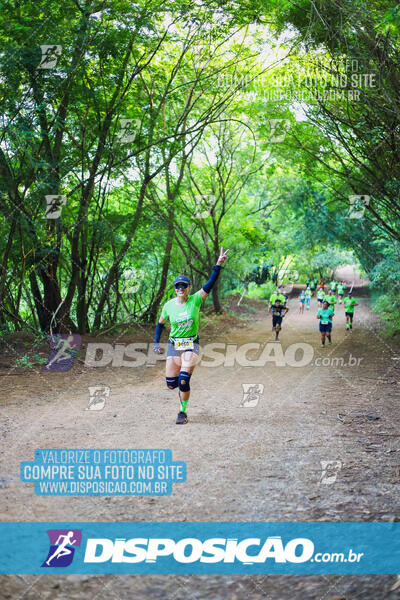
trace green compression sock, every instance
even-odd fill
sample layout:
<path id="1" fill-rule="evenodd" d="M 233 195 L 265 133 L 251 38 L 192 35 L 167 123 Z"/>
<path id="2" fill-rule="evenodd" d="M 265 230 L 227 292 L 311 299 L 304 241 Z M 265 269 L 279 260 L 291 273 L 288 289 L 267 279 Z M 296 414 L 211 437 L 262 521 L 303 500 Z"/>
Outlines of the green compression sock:
<path id="1" fill-rule="evenodd" d="M 181 409 L 181 411 L 186 413 L 186 411 L 187 405 L 189 400 L 184 400 L 180 399 Z"/>

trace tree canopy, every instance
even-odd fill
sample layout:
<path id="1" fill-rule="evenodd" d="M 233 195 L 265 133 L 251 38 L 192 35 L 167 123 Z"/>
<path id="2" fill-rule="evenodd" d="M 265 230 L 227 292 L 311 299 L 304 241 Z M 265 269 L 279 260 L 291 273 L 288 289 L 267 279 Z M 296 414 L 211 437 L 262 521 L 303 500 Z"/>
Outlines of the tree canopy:
<path id="1" fill-rule="evenodd" d="M 399 128 L 400 10 L 386 0 L 245 0 L 200 2 L 137 0 L 68 0 L 58 3 L 5 0 L 1 16 L 0 84 L 1 94 L 0 194 L 1 254 L 0 287 L 0 329 L 2 333 L 25 328 L 46 334 L 52 322 L 56 331 L 90 333 L 119 322 L 155 321 L 162 303 L 171 296 L 171 282 L 177 273 L 187 273 L 195 286 L 201 287 L 216 260 L 221 245 L 231 248 L 231 257 L 219 286 L 214 287 L 211 301 L 215 310 L 222 311 L 221 295 L 247 283 L 285 275 L 284 264 L 304 278 L 310 271 L 321 274 L 347 260 L 357 261 L 393 307 L 399 302 L 400 132 Z"/>

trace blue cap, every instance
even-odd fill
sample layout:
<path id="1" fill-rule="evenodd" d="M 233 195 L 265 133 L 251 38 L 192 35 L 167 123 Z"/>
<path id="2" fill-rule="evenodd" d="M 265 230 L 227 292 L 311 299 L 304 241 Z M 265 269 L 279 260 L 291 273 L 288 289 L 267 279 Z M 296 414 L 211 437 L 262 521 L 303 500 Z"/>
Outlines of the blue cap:
<path id="1" fill-rule="evenodd" d="M 184 275 L 179 275 L 181 276 L 176 277 L 173 285 L 176 286 L 176 284 L 181 283 L 185 283 L 188 285 L 190 285 L 190 281 L 188 277 Z"/>

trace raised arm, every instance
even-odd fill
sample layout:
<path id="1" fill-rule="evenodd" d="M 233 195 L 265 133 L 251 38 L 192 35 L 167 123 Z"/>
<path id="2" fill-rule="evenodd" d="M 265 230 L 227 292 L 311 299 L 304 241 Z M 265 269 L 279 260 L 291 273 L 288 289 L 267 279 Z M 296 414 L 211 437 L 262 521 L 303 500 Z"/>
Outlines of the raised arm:
<path id="1" fill-rule="evenodd" d="M 223 251 L 223 248 L 221 246 L 220 254 L 216 264 L 213 268 L 209 280 L 203 286 L 200 291 L 201 298 L 203 300 L 207 297 L 217 280 L 218 279 L 222 264 L 224 263 L 227 258 L 227 256 L 229 249 Z"/>

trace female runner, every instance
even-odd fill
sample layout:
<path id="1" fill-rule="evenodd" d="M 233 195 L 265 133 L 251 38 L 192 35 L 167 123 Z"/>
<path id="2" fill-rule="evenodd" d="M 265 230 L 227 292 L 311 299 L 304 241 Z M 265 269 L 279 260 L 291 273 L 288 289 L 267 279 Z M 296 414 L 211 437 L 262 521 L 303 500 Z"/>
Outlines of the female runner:
<path id="1" fill-rule="evenodd" d="M 198 337 L 200 307 L 203 301 L 207 297 L 218 278 L 222 264 L 226 261 L 228 250 L 224 251 L 221 247 L 220 255 L 208 281 L 201 289 L 194 294 L 190 294 L 190 279 L 184 275 L 178 276 L 174 281 L 176 297 L 164 304 L 159 321 L 156 326 L 153 350 L 157 353 L 162 353 L 159 344 L 165 321 L 169 318 L 171 326 L 167 353 L 166 370 L 166 382 L 169 389 L 179 388 L 180 409 L 175 424 L 184 424 L 188 423 L 187 412 L 187 406 L 190 395 L 190 379 L 198 359 L 199 351 L 199 335 Z"/>

